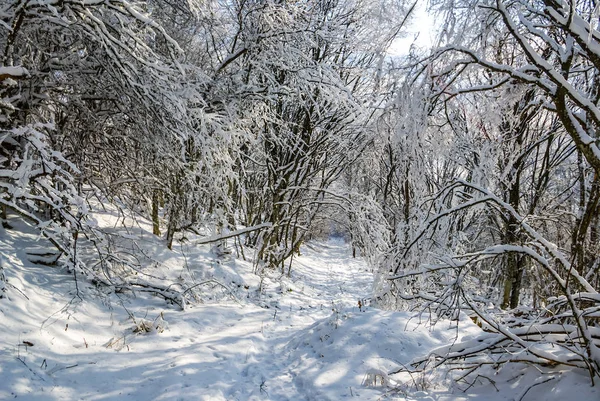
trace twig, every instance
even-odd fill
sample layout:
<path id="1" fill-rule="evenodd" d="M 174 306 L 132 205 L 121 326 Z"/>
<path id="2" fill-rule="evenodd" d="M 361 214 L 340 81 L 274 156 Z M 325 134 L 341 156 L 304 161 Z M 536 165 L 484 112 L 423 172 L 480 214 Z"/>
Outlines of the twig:
<path id="1" fill-rule="evenodd" d="M 19 292 L 22 296 L 28 300 L 30 300 L 28 296 L 23 293 L 19 288 L 12 284 L 7 281 L 5 281 L 5 283 L 8 287 L 9 286 Z"/>
<path id="2" fill-rule="evenodd" d="M 238 299 L 235 296 L 232 292 L 230 288 L 229 288 L 225 285 L 213 279 L 203 281 L 196 284 L 188 288 L 181 293 L 182 298 L 186 293 L 199 286 L 209 284 L 215 284 L 225 289 L 233 300 L 239 303 Z"/>
<path id="3" fill-rule="evenodd" d="M 31 373 L 43 381 L 47 381 L 45 379 L 30 368 L 22 358 L 18 357 L 16 359 L 20 361 Z"/>
<path id="4" fill-rule="evenodd" d="M 550 381 L 551 380 L 555 379 L 555 376 L 551 376 L 545 380 L 534 384 L 527 388 L 521 396 L 518 401 L 522 401 L 527 393 L 534 387 L 545 383 Z"/>
<path id="5" fill-rule="evenodd" d="M 472 383 L 470 383 L 468 387 L 463 390 L 463 392 L 465 392 L 469 390 L 472 386 L 474 386 L 478 378 L 486 379 L 493 385 L 497 392 L 499 392 L 499 390 L 495 384 L 495 381 L 491 379 L 486 376 L 480 375 L 478 374 L 475 378 Z"/>
<path id="6" fill-rule="evenodd" d="M 263 224 L 234 231 L 226 234 L 205 238 L 194 242 L 194 245 L 198 245 L 221 241 L 221 240 L 239 236 L 247 233 L 271 227 L 273 225 L 270 223 L 263 223 Z"/>

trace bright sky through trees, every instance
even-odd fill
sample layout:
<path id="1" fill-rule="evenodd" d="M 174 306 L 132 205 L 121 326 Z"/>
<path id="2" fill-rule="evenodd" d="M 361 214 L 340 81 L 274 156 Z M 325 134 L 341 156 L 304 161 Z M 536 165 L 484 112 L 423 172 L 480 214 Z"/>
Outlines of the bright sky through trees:
<path id="1" fill-rule="evenodd" d="M 407 55 L 411 46 L 416 46 L 420 48 L 426 48 L 431 47 L 434 37 L 434 24 L 433 17 L 426 11 L 426 5 L 419 1 L 414 12 L 414 16 L 410 21 L 404 35 L 394 41 L 388 51 L 388 54 L 395 56 L 400 56 Z"/>

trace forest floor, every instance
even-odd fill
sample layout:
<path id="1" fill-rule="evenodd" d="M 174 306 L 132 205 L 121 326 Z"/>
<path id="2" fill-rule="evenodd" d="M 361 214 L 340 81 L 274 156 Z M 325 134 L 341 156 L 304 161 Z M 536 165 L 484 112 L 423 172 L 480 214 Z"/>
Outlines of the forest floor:
<path id="1" fill-rule="evenodd" d="M 432 375 L 396 375 L 388 377 L 386 373 L 409 364 L 411 360 L 443 345 L 478 334 L 480 329 L 464 317 L 460 322 L 442 322 L 432 328 L 425 317 L 403 312 L 387 312 L 368 306 L 359 309 L 359 302 L 370 297 L 374 277 L 360 258 L 353 259 L 349 247 L 340 239 L 309 243 L 294 261 L 291 278 L 271 271 L 262 279 L 254 273 L 252 263 L 232 256 L 216 257 L 207 246 L 176 245 L 172 252 L 150 234 L 148 225 L 113 230 L 125 241 L 133 241 L 156 265 L 144 273 L 166 280 L 193 280 L 206 288 L 197 303 L 182 311 L 157 297 L 141 292 L 105 293 L 81 277 L 76 282 L 67 270 L 33 263 L 31 254 L 49 247 L 30 227 L 14 218 L 9 221 L 13 229 L 0 229 L 0 262 L 9 284 L 0 303 L 0 399 L 51 400 L 372 400 L 553 400 L 575 399 L 600 401 L 600 392 L 590 384 L 584 372 L 570 371 L 562 375 L 557 371 L 542 372 L 531 367 L 516 365 L 502 369 L 495 377 L 480 377 L 472 383 L 455 383 L 446 371 Z"/>

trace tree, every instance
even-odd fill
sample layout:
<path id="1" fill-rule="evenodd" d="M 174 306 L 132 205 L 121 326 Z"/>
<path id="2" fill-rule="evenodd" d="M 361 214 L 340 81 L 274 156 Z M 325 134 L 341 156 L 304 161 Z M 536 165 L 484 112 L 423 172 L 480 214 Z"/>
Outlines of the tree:
<path id="1" fill-rule="evenodd" d="M 373 95 L 373 83 L 380 73 L 379 64 L 389 43 L 398 32 L 390 17 L 384 19 L 377 4 L 332 1 L 299 3 L 262 2 L 258 4 L 241 2 L 235 12 L 240 22 L 226 65 L 227 70 L 237 70 L 231 75 L 229 87 L 238 87 L 235 97 L 242 98 L 240 117 L 252 135 L 240 153 L 239 168 L 242 178 L 234 187 L 232 192 L 244 206 L 244 225 L 252 227 L 268 221 L 269 228 L 248 237 L 248 243 L 257 246 L 259 259 L 269 266 L 284 269 L 284 261 L 289 260 L 299 248 L 326 199 L 327 190 L 360 152 L 366 136 L 364 131 L 369 117 L 369 102 Z M 394 13 L 403 11 L 399 3 L 388 1 L 388 10 Z M 385 35 L 375 29 L 374 21 L 379 21 Z"/>
<path id="2" fill-rule="evenodd" d="M 199 119 L 198 108 L 189 113 L 189 98 L 185 96 L 186 74 L 194 75 L 181 61 L 182 49 L 143 8 L 145 4 L 116 0 L 104 2 L 49 1 L 45 2 L 10 1 L 2 4 L 2 48 L 0 72 L 2 104 L 1 135 L 2 151 L 0 182 L 0 205 L 32 220 L 66 257 L 67 264 L 76 272 L 83 271 L 99 282 L 113 284 L 110 271 L 111 262 L 120 258 L 107 247 L 108 236 L 98 230 L 87 218 L 86 194 L 98 193 L 137 208 L 146 188 L 160 188 L 161 178 L 155 171 L 180 172 L 184 163 L 179 156 L 184 142 L 191 137 L 199 141 L 204 132 L 195 131 L 191 119 Z M 97 246 L 100 263 L 86 263 L 77 252 L 78 244 L 90 242 Z"/>
<path id="3" fill-rule="evenodd" d="M 446 120 L 455 135 L 458 129 L 479 142 L 483 141 L 491 151 L 485 158 L 468 156 L 477 154 L 476 147 L 470 146 L 455 173 L 455 179 L 447 181 L 438 190 L 418 195 L 424 199 L 419 229 L 411 231 L 411 240 L 391 257 L 399 267 L 384 278 L 392 283 L 384 289 L 396 297 L 434 307 L 439 314 L 453 316 L 457 310 L 468 310 L 486 329 L 496 333 L 495 340 L 476 350 L 467 344 L 447 348 L 449 353 L 442 361 L 484 353 L 504 347 L 531 356 L 535 362 L 549 361 L 586 368 L 593 380 L 600 372 L 596 321 L 589 316 L 597 306 L 597 256 L 591 242 L 597 235 L 598 198 L 595 181 L 598 172 L 597 125 L 597 32 L 592 23 L 595 7 L 591 1 L 498 2 L 435 2 L 434 6 L 446 14 L 439 46 L 423 64 L 431 83 L 430 97 L 435 107 L 446 111 Z M 534 344 L 545 340 L 568 350 L 573 359 L 539 351 Z M 489 309 L 489 304 L 520 309 L 526 318 L 504 319 Z M 553 316 L 539 317 L 522 311 L 542 304 Z M 524 297 L 524 279 L 532 287 Z M 435 163 L 443 166 L 448 153 Z M 504 354 L 505 361 L 516 360 L 514 356 Z M 484 115 L 477 105 L 488 106 Z M 473 362 L 472 374 L 480 364 Z M 503 279 L 486 280 L 486 275 Z M 523 331 L 512 325 L 526 325 Z M 481 162 L 489 162 L 483 172 Z"/>

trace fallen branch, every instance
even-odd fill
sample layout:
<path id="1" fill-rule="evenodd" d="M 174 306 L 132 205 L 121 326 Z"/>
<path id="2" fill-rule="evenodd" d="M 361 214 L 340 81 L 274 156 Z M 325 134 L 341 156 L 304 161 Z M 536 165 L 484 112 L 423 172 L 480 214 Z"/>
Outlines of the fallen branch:
<path id="1" fill-rule="evenodd" d="M 239 303 L 238 299 L 235 296 L 230 288 L 214 279 L 210 279 L 210 280 L 203 281 L 199 283 L 197 283 L 190 287 L 186 289 L 181 293 L 181 297 L 182 297 L 187 293 L 197 287 L 204 285 L 213 284 L 221 287 L 227 291 L 229 295 L 234 301 Z"/>
<path id="2" fill-rule="evenodd" d="M 272 223 L 264 223 L 259 225 L 238 230 L 233 231 L 225 234 L 208 237 L 194 242 L 194 245 L 199 245 L 211 243 L 220 241 L 226 239 L 239 236 L 247 233 L 259 230 L 266 228 L 272 227 Z"/>
<path id="3" fill-rule="evenodd" d="M 120 290 L 124 289 L 134 291 L 130 286 L 142 287 L 136 291 L 144 292 L 148 292 L 153 293 L 160 296 L 169 301 L 179 306 L 183 311 L 185 308 L 185 303 L 183 299 L 182 294 L 176 291 L 170 289 L 157 286 L 152 284 L 139 282 L 132 282 L 117 286 L 116 285 L 115 290 Z"/>

